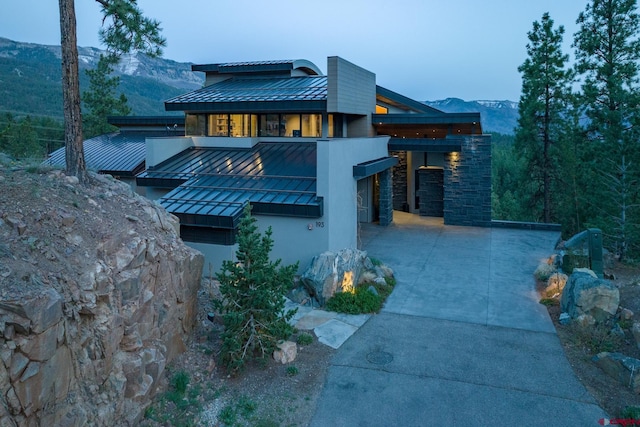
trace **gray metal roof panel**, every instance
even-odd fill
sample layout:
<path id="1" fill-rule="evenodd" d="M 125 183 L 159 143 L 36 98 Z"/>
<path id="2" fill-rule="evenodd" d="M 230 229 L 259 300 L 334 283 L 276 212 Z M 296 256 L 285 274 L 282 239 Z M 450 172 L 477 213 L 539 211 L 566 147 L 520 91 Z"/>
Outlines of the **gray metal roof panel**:
<path id="1" fill-rule="evenodd" d="M 151 180 L 158 177 L 177 180 L 182 179 L 187 180 L 159 200 L 167 210 L 180 217 L 183 223 L 189 225 L 208 224 L 214 226 L 233 224 L 247 202 L 259 204 L 263 213 L 280 215 L 317 216 L 322 212 L 322 201 L 316 195 L 316 143 L 260 143 L 250 149 L 193 148 L 184 151 L 154 168 L 148 170 L 139 177 Z"/>
<path id="2" fill-rule="evenodd" d="M 261 78 L 251 79 L 233 78 L 166 100 L 164 105 L 203 103 L 246 102 L 281 101 L 327 101 L 327 76 L 310 76 L 308 77 L 274 78 Z"/>
<path id="3" fill-rule="evenodd" d="M 117 132 L 98 136 L 87 140 L 83 142 L 85 161 L 88 169 L 103 173 L 109 173 L 128 176 L 132 176 L 144 169 L 145 158 L 146 154 L 145 141 L 147 136 L 163 136 L 161 132 L 157 135 L 148 132 L 143 134 L 124 132 Z M 65 152 L 64 147 L 53 152 L 44 163 L 53 166 L 66 167 Z"/>

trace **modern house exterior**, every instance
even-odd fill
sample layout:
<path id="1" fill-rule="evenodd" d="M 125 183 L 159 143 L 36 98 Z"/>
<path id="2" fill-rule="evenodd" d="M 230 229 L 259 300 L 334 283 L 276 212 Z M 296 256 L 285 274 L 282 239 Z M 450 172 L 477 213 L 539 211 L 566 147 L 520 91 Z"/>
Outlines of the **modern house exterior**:
<path id="1" fill-rule="evenodd" d="M 206 74 L 204 87 L 165 101 L 165 109 L 181 117 L 118 117 L 111 120 L 121 131 L 84 141 L 87 167 L 128 180 L 139 193 L 155 200 L 180 219 L 182 239 L 203 253 L 213 272 L 235 255 L 235 235 L 244 206 L 249 203 L 262 231 L 272 227 L 274 242 L 272 256 L 288 264 L 298 261 L 303 271 L 316 254 L 358 246 L 358 222 L 376 222 L 383 226 L 393 223 L 393 210 L 443 218 L 445 225 L 491 226 L 491 139 L 483 134 L 479 113 L 446 113 L 377 85 L 375 74 L 338 57 L 328 57 L 326 75 L 314 64 L 305 60 L 268 61 L 193 65 L 192 70 Z M 64 150 L 51 156 L 50 164 L 64 164 Z"/>
<path id="2" fill-rule="evenodd" d="M 326 75 L 314 64 L 305 60 L 270 61 L 193 65 L 192 70 L 206 74 L 205 87 L 165 101 L 166 111 L 185 113 L 185 135 L 178 137 L 149 137 L 146 141 L 146 170 L 137 176 L 137 186 L 180 219 L 183 239 L 204 253 L 215 272 L 223 259 L 233 259 L 235 234 L 245 204 L 249 202 L 261 228 L 272 227 L 275 244 L 272 255 L 289 264 L 300 260 L 300 268 L 305 269 L 313 256 L 326 251 L 357 247 L 358 222 L 377 222 L 383 226 L 393 223 L 393 209 L 443 218 L 446 224 L 490 226 L 490 216 L 490 137 L 482 134 L 479 113 L 447 114 L 377 85 L 375 74 L 338 57 L 328 57 Z"/>

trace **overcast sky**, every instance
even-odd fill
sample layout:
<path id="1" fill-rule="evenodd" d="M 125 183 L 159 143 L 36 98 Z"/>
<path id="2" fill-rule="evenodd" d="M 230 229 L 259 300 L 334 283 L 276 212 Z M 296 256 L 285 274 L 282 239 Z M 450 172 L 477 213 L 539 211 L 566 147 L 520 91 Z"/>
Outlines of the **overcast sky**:
<path id="1" fill-rule="evenodd" d="M 210 63 L 280 59 L 308 59 L 326 73 L 326 57 L 336 55 L 376 73 L 378 84 L 417 100 L 435 100 L 454 97 L 470 100 L 519 100 L 522 77 L 516 69 L 526 58 L 527 33 L 535 20 L 540 20 L 544 12 L 549 12 L 556 25 L 565 26 L 565 53 L 572 54 L 571 43 L 577 27 L 575 22 L 588 0 L 334 0 L 312 1 L 274 0 L 267 2 L 255 0 L 137 0 L 146 15 L 160 21 L 167 41 L 164 57 L 181 62 Z M 51 0 L 0 0 L 0 36 L 17 41 L 60 45 L 58 2 Z M 101 22 L 98 2 L 90 0 L 76 0 L 79 45 L 101 47 L 97 35 Z"/>

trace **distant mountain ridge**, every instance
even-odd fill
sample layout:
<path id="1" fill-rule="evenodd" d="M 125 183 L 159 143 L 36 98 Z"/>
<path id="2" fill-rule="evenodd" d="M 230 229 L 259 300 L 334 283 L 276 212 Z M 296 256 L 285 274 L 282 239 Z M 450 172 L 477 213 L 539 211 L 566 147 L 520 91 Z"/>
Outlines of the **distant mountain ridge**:
<path id="1" fill-rule="evenodd" d="M 42 115 L 62 119 L 62 110 L 61 67 L 60 63 L 61 47 L 19 42 L 0 37 L 0 114 L 10 113 L 18 116 L 27 115 Z M 116 68 L 116 73 L 121 79 L 120 90 L 127 96 L 133 115 L 166 115 L 163 101 L 170 98 L 201 87 L 204 82 L 204 75 L 192 72 L 190 63 L 182 63 L 163 58 L 152 58 L 140 53 L 124 56 Z M 446 112 L 480 112 L 484 132 L 512 134 L 517 122 L 518 113 L 517 102 L 507 101 L 464 101 L 455 97 L 442 100 L 424 102 L 428 105 Z M 89 85 L 84 69 L 95 68 L 102 50 L 91 47 L 79 47 L 81 90 L 85 90 Z"/>
<path id="2" fill-rule="evenodd" d="M 457 98 L 446 98 L 448 99 L 433 101 L 424 101 L 427 105 L 448 113 L 465 112 L 479 112 L 481 115 L 481 120 L 484 132 L 495 132 L 507 135 L 512 135 L 517 124 L 518 116 L 518 103 L 506 100 L 502 101 L 491 101 L 485 100 L 467 101 Z"/>
<path id="3" fill-rule="evenodd" d="M 8 112 L 18 115 L 26 114 L 62 117 L 61 58 L 61 47 L 18 42 L 0 37 L 0 115 Z M 152 115 L 165 114 L 163 100 L 203 86 L 204 76 L 191 72 L 191 64 L 178 62 L 162 58 L 152 58 L 138 53 L 124 56 L 116 67 L 115 74 L 121 78 L 120 90 L 127 96 L 133 115 Z M 79 47 L 79 55 L 81 90 L 88 88 L 88 79 L 84 70 L 95 68 L 102 50 L 90 47 Z"/>

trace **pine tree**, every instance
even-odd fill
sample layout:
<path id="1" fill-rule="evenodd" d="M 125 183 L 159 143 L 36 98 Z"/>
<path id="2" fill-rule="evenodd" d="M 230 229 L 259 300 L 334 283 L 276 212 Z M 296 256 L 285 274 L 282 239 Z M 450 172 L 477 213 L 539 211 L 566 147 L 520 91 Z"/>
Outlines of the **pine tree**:
<path id="1" fill-rule="evenodd" d="M 629 249 L 636 244 L 638 237 L 639 196 L 637 191 L 640 157 L 638 146 L 640 115 L 640 93 L 638 89 L 638 66 L 640 60 L 639 19 L 635 0 L 592 0 L 577 20 L 580 27 L 573 42 L 576 49 L 576 69 L 581 78 L 582 90 L 579 105 L 587 119 L 586 132 L 588 140 L 581 148 L 581 161 L 585 169 L 584 189 L 589 202 L 588 223 L 603 229 L 604 235 L 609 237 L 621 260 L 627 257 Z"/>
<path id="2" fill-rule="evenodd" d="M 120 81 L 119 77 L 111 75 L 113 71 L 113 63 L 117 58 L 101 55 L 96 68 L 85 71 L 89 78 L 90 88 L 83 93 L 83 101 L 87 111 L 83 118 L 83 133 L 86 138 L 90 138 L 94 136 L 114 131 L 115 127 L 109 124 L 107 120 L 108 116 L 115 115 L 126 115 L 130 114 L 130 109 L 127 104 L 127 97 L 122 93 L 117 99 L 114 95 Z"/>
<path id="3" fill-rule="evenodd" d="M 281 259 L 271 262 L 269 257 L 273 244 L 271 226 L 262 236 L 258 229 L 255 218 L 251 216 L 251 209 L 248 202 L 238 228 L 236 261 L 224 260 L 221 270 L 216 276 L 223 298 L 214 302 L 215 306 L 222 313 L 225 329 L 222 335 L 222 343 L 221 361 L 231 372 L 235 373 L 241 370 L 247 360 L 256 359 L 266 361 L 276 347 L 278 341 L 289 337 L 294 329 L 287 323 L 296 312 L 291 310 L 285 313 L 285 295 L 293 284 L 293 279 L 299 265 L 281 266 Z"/>
<path id="4" fill-rule="evenodd" d="M 75 7 L 74 0 L 59 0 L 61 37 L 63 100 L 63 104 L 65 128 L 65 145 L 66 173 L 77 177 L 81 183 L 85 183 L 89 180 L 84 159 L 78 60 Z M 167 43 L 160 35 L 160 25 L 157 21 L 144 17 L 135 0 L 95 0 L 100 4 L 104 23 L 108 24 L 99 31 L 101 41 L 106 45 L 110 55 L 117 57 L 124 53 L 135 51 L 140 51 L 153 56 L 160 56 L 162 47 Z"/>
<path id="5" fill-rule="evenodd" d="M 518 69 L 522 74 L 522 92 L 519 104 L 519 118 L 516 130 L 516 151 L 526 163 L 526 172 L 521 188 L 531 188 L 531 192 L 524 196 L 529 199 L 528 210 L 534 214 L 534 219 L 549 222 L 554 221 L 554 187 L 558 179 L 560 130 L 564 121 L 563 117 L 571 79 L 571 72 L 565 68 L 569 56 L 563 54 L 561 47 L 564 31 L 563 25 L 554 30 L 554 22 L 546 12 L 540 22 L 534 21 L 532 30 L 528 34 L 529 42 L 527 46 L 528 57 Z"/>

